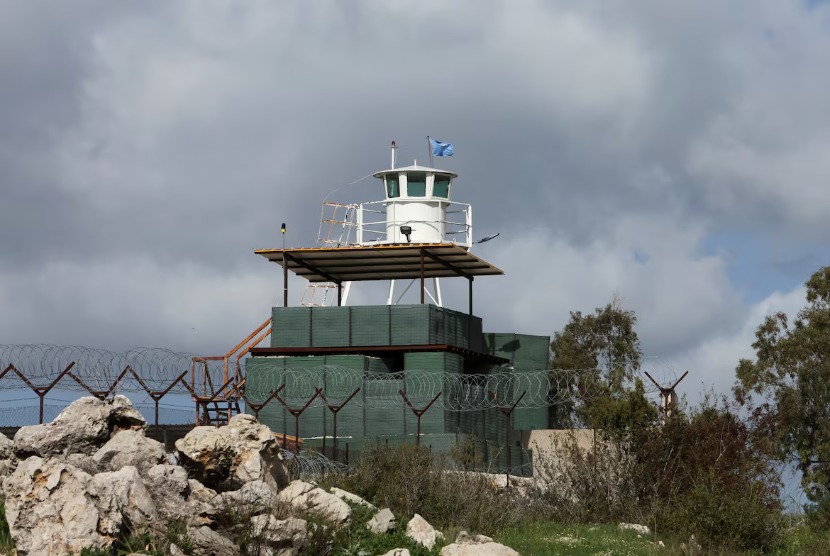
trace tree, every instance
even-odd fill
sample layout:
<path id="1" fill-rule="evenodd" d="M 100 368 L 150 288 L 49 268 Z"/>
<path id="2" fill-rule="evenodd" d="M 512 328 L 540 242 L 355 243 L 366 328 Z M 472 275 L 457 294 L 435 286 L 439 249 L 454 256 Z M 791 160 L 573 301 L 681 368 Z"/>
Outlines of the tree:
<path id="1" fill-rule="evenodd" d="M 646 399 L 642 383 L 634 378 L 642 359 L 640 341 L 634 328 L 638 319 L 633 311 L 623 309 L 620 300 L 616 295 L 610 304 L 584 316 L 581 312 L 570 312 L 570 320 L 561 332 L 556 332 L 550 346 L 552 354 L 550 366 L 556 382 L 562 387 L 573 388 L 583 402 L 579 404 L 561 404 L 552 409 L 552 421 L 562 426 L 572 426 L 577 422 L 604 429 L 623 430 L 635 423 L 651 423 L 657 416 L 656 406 Z"/>
<path id="2" fill-rule="evenodd" d="M 757 361 L 742 359 L 736 368 L 737 380 L 734 390 L 737 400 L 743 403 L 755 401 L 761 402 L 756 411 L 769 418 L 771 432 L 781 460 L 794 462 L 802 474 L 802 485 L 812 501 L 821 499 L 825 490 L 814 485 L 830 486 L 830 267 L 823 267 L 805 283 L 807 305 L 798 314 L 794 322 L 789 326 L 787 315 L 781 312 L 768 316 L 756 331 L 756 340 L 752 345 L 756 352 Z"/>

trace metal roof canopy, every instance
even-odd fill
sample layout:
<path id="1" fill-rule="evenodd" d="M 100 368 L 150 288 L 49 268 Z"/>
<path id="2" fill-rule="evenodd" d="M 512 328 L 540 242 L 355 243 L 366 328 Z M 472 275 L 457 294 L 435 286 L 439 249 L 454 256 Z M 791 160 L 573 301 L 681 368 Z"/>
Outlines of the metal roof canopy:
<path id="1" fill-rule="evenodd" d="M 454 244 L 397 244 L 359 247 L 295 249 L 265 249 L 254 252 L 284 267 L 287 259 L 287 269 L 312 282 L 334 282 L 411 279 L 461 276 L 466 278 L 489 275 L 502 275 L 503 271 L 480 259 L 466 250 Z"/>
<path id="2" fill-rule="evenodd" d="M 288 249 L 262 249 L 254 252 L 283 267 L 284 307 L 288 306 L 288 269 L 312 282 L 335 282 L 338 292 L 338 306 L 342 304 L 342 283 L 352 281 L 393 280 L 400 279 L 420 279 L 420 303 L 424 304 L 425 278 L 434 278 L 460 276 L 468 279 L 469 287 L 469 315 L 473 317 L 473 281 L 475 276 L 504 275 L 502 271 L 455 244 L 391 244 L 355 247 Z M 468 334 L 472 331 L 472 317 L 468 322 Z"/>

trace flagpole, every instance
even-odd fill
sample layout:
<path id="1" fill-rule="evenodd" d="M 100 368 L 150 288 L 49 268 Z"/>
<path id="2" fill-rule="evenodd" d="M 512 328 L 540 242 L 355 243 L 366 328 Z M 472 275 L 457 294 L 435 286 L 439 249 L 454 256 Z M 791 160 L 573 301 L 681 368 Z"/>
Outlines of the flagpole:
<path id="1" fill-rule="evenodd" d="M 430 166 L 432 169 L 433 165 L 433 152 L 431 144 L 430 138 L 431 137 L 427 136 L 428 148 L 429 157 L 430 161 Z"/>

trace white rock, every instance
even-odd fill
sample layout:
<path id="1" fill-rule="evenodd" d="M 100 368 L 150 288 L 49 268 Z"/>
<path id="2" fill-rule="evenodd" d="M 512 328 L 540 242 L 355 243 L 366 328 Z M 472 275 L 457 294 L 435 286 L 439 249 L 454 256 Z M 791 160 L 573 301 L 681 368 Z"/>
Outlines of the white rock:
<path id="1" fill-rule="evenodd" d="M 184 552 L 176 545 L 175 544 L 171 544 L 169 548 L 170 555 L 173 556 L 185 556 Z"/>
<path id="2" fill-rule="evenodd" d="M 263 481 L 256 480 L 246 484 L 240 489 L 236 491 L 226 492 L 220 495 L 217 503 L 224 507 L 243 508 L 247 511 L 256 511 L 260 512 L 270 510 L 274 505 L 276 497 L 271 487 Z"/>
<path id="3" fill-rule="evenodd" d="M 490 542 L 494 542 L 492 538 L 482 535 L 478 534 L 474 535 L 470 535 L 467 531 L 463 530 L 458 533 L 455 542 L 457 544 L 481 544 Z"/>
<path id="4" fill-rule="evenodd" d="M 53 554 L 63 556 L 73 551 L 79 553 L 83 548 L 104 547 L 108 540 L 98 533 L 98 510 L 92 497 L 88 492 L 92 477 L 79 469 L 56 461 L 47 461 L 37 457 L 31 457 L 21 462 L 15 472 L 5 483 L 6 495 L 6 517 L 19 555 Z"/>
<path id="5" fill-rule="evenodd" d="M 651 533 L 649 527 L 643 525 L 626 523 L 620 523 L 617 527 L 621 530 L 631 530 L 642 535 L 647 535 Z"/>
<path id="6" fill-rule="evenodd" d="M 162 463 L 167 459 L 163 444 L 153 439 L 145 437 L 143 431 L 131 430 L 125 430 L 117 433 L 98 450 L 92 457 L 99 469 L 110 471 L 116 471 L 126 466 L 147 467 Z"/>
<path id="7" fill-rule="evenodd" d="M 207 526 L 203 526 L 198 528 L 190 528 L 187 535 L 193 540 L 196 545 L 194 553 L 198 556 L 238 556 L 240 553 L 238 547 L 230 540 L 215 532 Z"/>
<path id="8" fill-rule="evenodd" d="M 183 438 L 176 441 L 179 461 L 194 474 L 196 479 L 202 483 L 221 492 L 237 490 L 247 483 L 258 479 L 267 483 L 276 491 L 287 483 L 288 474 L 274 436 L 269 428 L 256 422 L 252 415 L 241 414 L 233 417 L 227 426 L 218 428 L 206 426 L 196 427 Z"/>
<path id="9" fill-rule="evenodd" d="M 397 548 L 392 550 L 391 550 L 382 556 L 411 556 L 410 552 L 405 548 Z"/>
<path id="10" fill-rule="evenodd" d="M 406 535 L 410 538 L 429 549 L 433 548 L 437 540 L 443 538 L 443 534 L 435 529 L 424 519 L 419 514 L 415 514 L 409 522 L 407 526 Z"/>
<path id="11" fill-rule="evenodd" d="M 122 430 L 145 430 L 147 426 L 146 422 L 139 412 L 134 409 L 127 398 L 119 395 L 102 401 L 94 397 L 85 397 L 75 401 L 62 411 L 52 423 L 23 427 L 19 429 L 14 438 L 14 451 L 18 458 L 23 459 L 33 455 L 48 458 L 65 457 L 72 453 L 92 455 L 116 433 Z"/>
<path id="12" fill-rule="evenodd" d="M 155 521 L 156 517 L 155 507 L 148 491 L 142 481 L 136 468 L 131 466 L 127 466 L 115 472 L 100 473 L 91 478 L 90 491 L 97 499 L 96 504 L 99 514 L 98 531 L 104 535 L 115 536 L 120 532 L 124 517 L 128 518 L 133 525 L 137 526 Z"/>
<path id="13" fill-rule="evenodd" d="M 395 518 L 392 512 L 389 508 L 384 508 L 378 512 L 367 522 L 366 527 L 375 534 L 381 534 L 386 533 L 394 528 L 396 523 Z"/>
<path id="14" fill-rule="evenodd" d="M 330 490 L 331 493 L 340 498 L 348 502 L 365 506 L 373 510 L 378 510 L 375 506 L 362 498 L 354 494 L 338 488 L 333 486 Z"/>
<path id="15" fill-rule="evenodd" d="M 443 547 L 440 553 L 443 556 L 521 556 L 518 552 L 502 544 L 493 542 L 489 542 L 478 544 L 460 544 L 454 543 Z"/>
<path id="16" fill-rule="evenodd" d="M 268 545 L 263 553 L 283 556 L 296 555 L 305 547 L 308 537 L 307 522 L 301 519 L 291 518 L 283 520 L 277 520 L 272 514 L 252 517 L 252 534 L 253 538 Z"/>
<path id="17" fill-rule="evenodd" d="M 83 548 L 103 547 L 109 544 L 113 537 L 121 533 L 126 518 L 136 525 L 152 521 L 156 518 L 155 509 L 135 467 L 126 467 L 117 472 L 99 474 L 94 477 L 73 466 L 57 460 L 47 460 L 34 456 L 23 461 L 6 483 L 6 516 L 20 556 L 45 554 L 63 556 L 73 552 L 79 553 Z"/>
<path id="18" fill-rule="evenodd" d="M 159 516 L 165 519 L 171 519 L 184 515 L 184 507 L 189 491 L 188 477 L 186 471 L 181 467 L 162 464 L 158 464 L 148 469 L 144 474 L 143 481 L 151 497 L 155 501 Z"/>
<path id="19" fill-rule="evenodd" d="M 352 513 L 351 508 L 341 499 L 334 495 L 303 481 L 293 481 L 277 496 L 278 500 L 288 503 L 301 511 L 308 511 L 336 524 L 346 523 L 351 519 Z"/>

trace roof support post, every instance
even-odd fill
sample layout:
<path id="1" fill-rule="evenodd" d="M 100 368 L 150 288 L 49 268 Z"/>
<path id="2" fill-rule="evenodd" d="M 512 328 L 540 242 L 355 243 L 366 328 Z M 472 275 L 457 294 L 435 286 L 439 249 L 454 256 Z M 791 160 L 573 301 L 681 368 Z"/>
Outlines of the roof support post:
<path id="1" fill-rule="evenodd" d="M 284 307 L 288 307 L 288 264 L 290 260 L 290 256 L 283 250 L 283 268 L 284 290 Z"/>
<path id="2" fill-rule="evenodd" d="M 420 248 L 420 303 L 424 305 L 424 299 L 425 277 L 425 250 Z"/>
<path id="3" fill-rule="evenodd" d="M 469 307 L 468 330 L 468 339 L 471 347 L 472 339 L 472 331 L 473 309 L 473 276 L 469 276 L 468 280 L 469 288 Z"/>
<path id="4" fill-rule="evenodd" d="M 337 302 L 338 300 L 338 306 L 342 306 L 342 282 L 337 282 L 337 289 L 338 297 Z"/>

